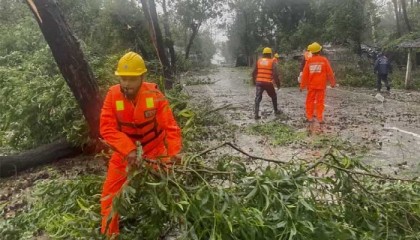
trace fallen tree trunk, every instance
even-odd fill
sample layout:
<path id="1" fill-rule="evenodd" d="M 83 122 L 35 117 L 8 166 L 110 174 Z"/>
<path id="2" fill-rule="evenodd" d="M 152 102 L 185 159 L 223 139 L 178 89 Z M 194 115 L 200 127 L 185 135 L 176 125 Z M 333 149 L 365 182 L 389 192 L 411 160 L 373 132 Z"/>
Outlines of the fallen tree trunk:
<path id="1" fill-rule="evenodd" d="M 74 156 L 81 153 L 81 149 L 73 146 L 65 140 L 63 139 L 54 142 L 49 144 L 43 145 L 37 148 L 30 150 L 18 155 L 8 156 L 0 156 L 0 178 L 14 175 L 23 170 L 33 167 L 53 162 L 54 161 L 63 158 Z"/>

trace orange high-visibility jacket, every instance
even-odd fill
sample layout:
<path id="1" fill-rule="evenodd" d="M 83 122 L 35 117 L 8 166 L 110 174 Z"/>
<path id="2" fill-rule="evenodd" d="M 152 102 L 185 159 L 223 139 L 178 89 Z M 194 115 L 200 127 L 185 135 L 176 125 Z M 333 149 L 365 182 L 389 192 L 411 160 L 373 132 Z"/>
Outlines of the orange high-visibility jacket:
<path id="1" fill-rule="evenodd" d="M 257 70 L 256 81 L 259 82 L 273 82 L 273 66 L 274 62 L 273 59 L 267 58 L 260 58 L 257 62 Z"/>
<path id="2" fill-rule="evenodd" d="M 303 70 L 302 79 L 300 86 L 301 89 L 305 88 L 312 89 L 325 89 L 328 81 L 330 81 L 330 85 L 333 86 L 335 85 L 335 77 L 329 62 L 327 58 L 319 55 L 315 55 L 308 59 Z"/>
<path id="3" fill-rule="evenodd" d="M 179 153 L 181 149 L 181 132 L 174 118 L 166 98 L 157 88 L 157 84 L 143 82 L 134 101 L 129 101 L 121 92 L 119 84 L 111 87 L 105 99 L 101 114 L 100 125 L 100 131 L 101 135 L 108 144 L 125 157 L 127 154 L 136 149 L 135 141 L 140 141 L 142 146 L 145 157 L 153 158 L 159 156 L 148 156 L 148 153 L 160 144 L 165 144 L 168 156 L 173 156 Z"/>

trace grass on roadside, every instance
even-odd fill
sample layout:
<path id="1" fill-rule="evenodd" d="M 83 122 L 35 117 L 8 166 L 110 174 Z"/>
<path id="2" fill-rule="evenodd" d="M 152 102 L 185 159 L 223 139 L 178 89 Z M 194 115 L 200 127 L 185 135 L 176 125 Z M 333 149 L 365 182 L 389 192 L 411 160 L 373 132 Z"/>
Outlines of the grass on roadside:
<path id="1" fill-rule="evenodd" d="M 333 147 L 337 149 L 341 150 L 353 156 L 366 153 L 368 151 L 368 147 L 364 145 L 360 145 L 352 143 L 339 137 L 326 134 L 319 134 L 308 136 L 306 131 L 299 131 L 285 124 L 278 122 L 268 122 L 270 123 L 259 124 L 255 124 L 248 127 L 247 131 L 251 134 L 262 136 L 269 136 L 272 140 L 272 144 L 276 146 L 283 146 L 293 144 L 295 143 L 300 145 L 302 147 L 314 149 L 325 149 L 329 147 Z"/>
<path id="2" fill-rule="evenodd" d="M 281 146 L 289 144 L 304 139 L 306 134 L 303 132 L 298 132 L 289 126 L 282 123 L 274 122 L 269 123 L 252 125 L 247 129 L 249 133 L 257 135 L 265 135 L 273 137 L 273 144 Z"/>

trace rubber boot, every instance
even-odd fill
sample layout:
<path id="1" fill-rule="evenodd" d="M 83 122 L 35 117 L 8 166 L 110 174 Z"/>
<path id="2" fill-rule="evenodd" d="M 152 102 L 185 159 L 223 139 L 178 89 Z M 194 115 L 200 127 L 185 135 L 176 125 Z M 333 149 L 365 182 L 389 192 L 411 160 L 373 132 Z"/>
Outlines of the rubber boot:
<path id="1" fill-rule="evenodd" d="M 278 109 L 277 101 L 275 101 L 277 100 L 273 101 L 273 107 L 275 116 L 276 115 L 280 115 L 282 112 L 279 110 Z"/>
<path id="2" fill-rule="evenodd" d="M 255 106 L 254 113 L 254 119 L 257 120 L 262 118 L 259 116 L 259 106 Z"/>

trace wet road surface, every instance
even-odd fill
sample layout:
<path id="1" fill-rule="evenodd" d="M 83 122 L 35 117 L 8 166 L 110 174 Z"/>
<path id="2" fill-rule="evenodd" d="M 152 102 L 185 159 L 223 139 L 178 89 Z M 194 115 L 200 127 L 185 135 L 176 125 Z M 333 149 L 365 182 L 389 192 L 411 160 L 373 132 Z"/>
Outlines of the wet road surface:
<path id="1" fill-rule="evenodd" d="M 363 160 L 367 163 L 386 173 L 403 174 L 414 174 L 420 172 L 420 93 L 397 90 L 392 90 L 390 94 L 382 93 L 386 100 L 382 102 L 375 98 L 375 90 L 343 88 L 339 87 L 335 89 L 328 89 L 325 104 L 325 124 L 324 133 L 332 137 L 338 137 L 351 143 L 368 149 L 367 153 L 363 153 Z M 282 88 L 277 92 L 279 105 L 284 114 L 280 119 L 274 117 L 271 100 L 265 93 L 259 110 L 263 119 L 257 121 L 253 119 L 253 113 L 255 93 L 255 87 L 249 84 L 251 70 L 247 68 L 221 68 L 213 70 L 204 76 L 193 76 L 193 78 L 202 78 L 214 83 L 198 85 L 187 86 L 185 90 L 197 100 L 206 101 L 210 99 L 214 107 L 229 106 L 220 112 L 233 124 L 239 126 L 239 130 L 235 134 L 234 143 L 254 155 L 287 161 L 293 158 L 308 159 L 321 155 L 317 150 L 293 146 L 273 146 L 267 136 L 257 136 L 247 133 L 245 129 L 254 124 L 262 124 L 273 121 L 279 121 L 288 125 L 301 132 L 307 131 L 304 121 L 304 105 L 306 92 L 301 92 L 296 88 Z"/>

